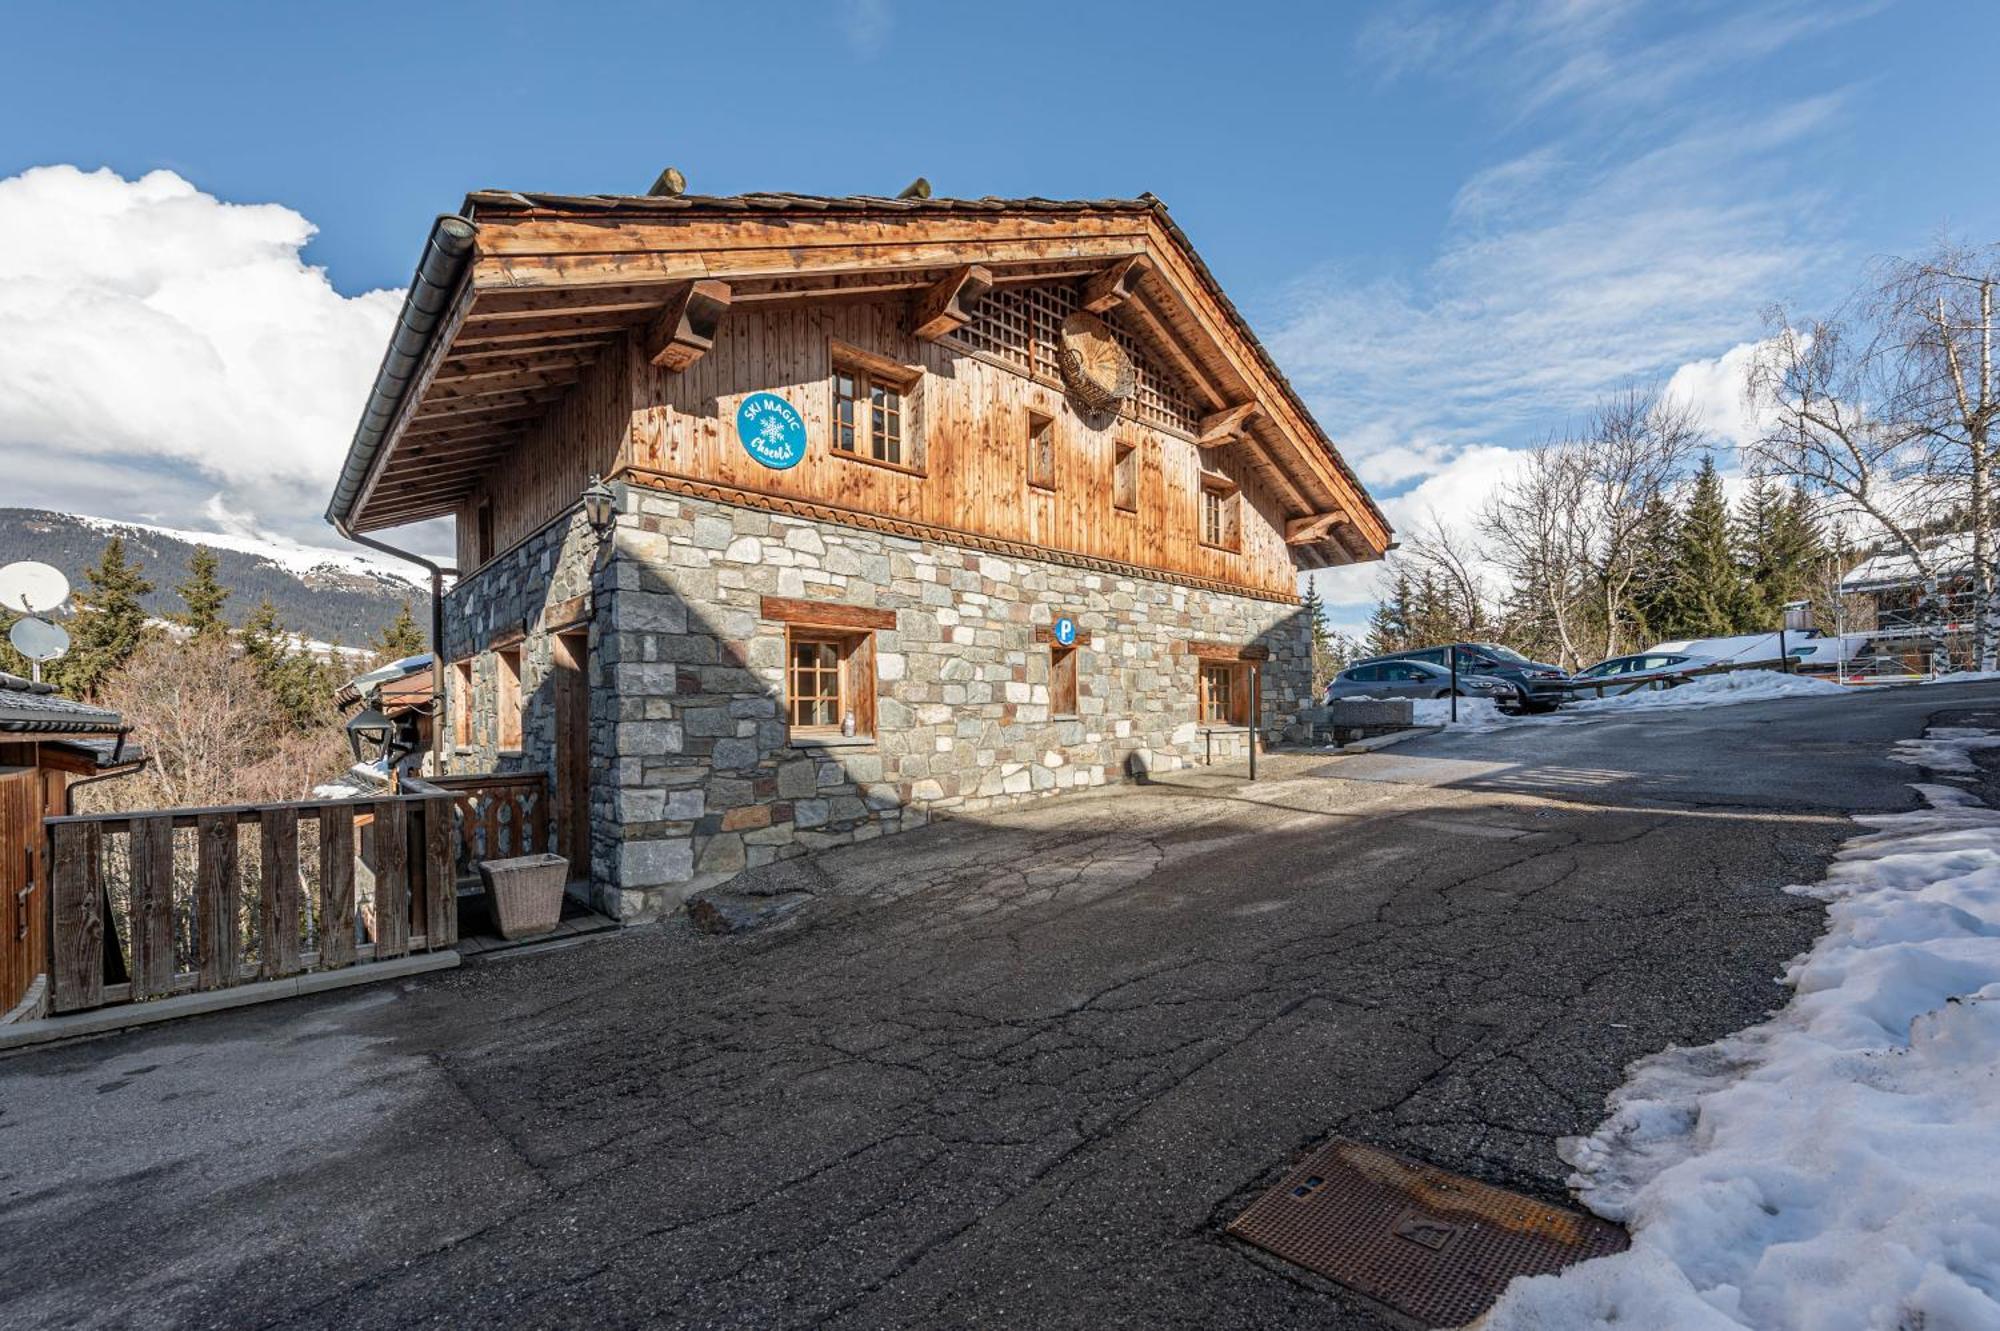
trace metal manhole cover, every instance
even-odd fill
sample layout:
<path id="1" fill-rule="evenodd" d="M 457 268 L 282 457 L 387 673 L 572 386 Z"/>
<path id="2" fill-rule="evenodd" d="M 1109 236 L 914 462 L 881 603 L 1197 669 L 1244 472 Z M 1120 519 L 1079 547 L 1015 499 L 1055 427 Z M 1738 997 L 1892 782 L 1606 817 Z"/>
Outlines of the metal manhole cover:
<path id="1" fill-rule="evenodd" d="M 1350 1140 L 1336 1138 L 1301 1164 L 1228 1226 L 1228 1232 L 1284 1259 L 1351 1288 L 1432 1328 L 1461 1327 L 1483 1314 L 1514 1276 L 1551 1273 L 1579 1261 L 1624 1250 L 1629 1243 L 1622 1228 L 1587 1214 L 1552 1206 Z"/>

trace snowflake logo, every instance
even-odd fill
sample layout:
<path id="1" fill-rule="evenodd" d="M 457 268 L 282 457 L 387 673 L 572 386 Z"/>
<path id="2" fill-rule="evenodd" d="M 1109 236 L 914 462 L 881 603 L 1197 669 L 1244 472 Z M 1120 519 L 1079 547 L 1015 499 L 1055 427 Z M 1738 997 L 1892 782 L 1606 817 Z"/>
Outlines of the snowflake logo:
<path id="1" fill-rule="evenodd" d="M 784 441 L 785 429 L 784 424 L 774 416 L 766 416 L 759 428 L 760 437 L 765 443 L 775 446 L 780 444 Z"/>

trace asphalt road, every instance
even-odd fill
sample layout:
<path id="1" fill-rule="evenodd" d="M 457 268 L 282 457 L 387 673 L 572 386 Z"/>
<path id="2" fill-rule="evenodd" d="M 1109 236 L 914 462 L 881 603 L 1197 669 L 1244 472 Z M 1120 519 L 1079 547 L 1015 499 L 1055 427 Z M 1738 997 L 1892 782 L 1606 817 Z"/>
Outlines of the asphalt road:
<path id="1" fill-rule="evenodd" d="M 522 1325 L 587 1326 L 1375 1327 L 1359 1303 L 1220 1237 L 1221 1227 L 1305 1148 L 1336 1130 L 1555 1200 L 1564 1196 L 1556 1139 L 1590 1129 L 1628 1059 L 1750 1024 L 1784 998 L 1773 977 L 1817 933 L 1820 907 L 1779 889 L 1816 878 L 1859 811 L 1910 807 L 1916 772 L 1885 755 L 1945 708 L 2000 710 L 2000 689 L 1986 684 L 1732 706 L 1687 714 L 1426 739 L 1366 757 L 1274 759 L 1256 787 L 1174 785 L 1042 805 L 824 855 L 806 881 L 819 894 L 792 922 L 767 934 L 711 939 L 679 923 L 368 991 L 226 1014 L 0 1061 L 0 1321 L 9 1327 Z"/>

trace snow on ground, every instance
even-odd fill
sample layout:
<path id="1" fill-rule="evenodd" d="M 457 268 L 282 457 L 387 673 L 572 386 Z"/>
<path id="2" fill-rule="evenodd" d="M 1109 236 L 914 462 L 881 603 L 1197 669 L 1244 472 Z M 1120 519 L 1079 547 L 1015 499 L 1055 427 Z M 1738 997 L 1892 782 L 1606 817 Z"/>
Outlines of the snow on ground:
<path id="1" fill-rule="evenodd" d="M 1514 723 L 1518 718 L 1502 712 L 1491 699 L 1461 697 L 1458 701 L 1458 721 L 1451 721 L 1451 699 L 1422 699 L 1414 701 L 1414 721 L 1418 726 L 1448 726 L 1475 733 Z"/>
<path id="2" fill-rule="evenodd" d="M 1936 773 L 1955 776 L 1974 774 L 1976 768 L 1970 756 L 1973 751 L 2000 746 L 2000 736 L 1977 728 L 1955 727 L 1930 727 L 1923 738 L 1898 742 L 1889 755 L 1892 760 L 1926 768 Z"/>
<path id="3" fill-rule="evenodd" d="M 1588 713 L 1708 706 L 1794 696 L 1827 695 L 1848 692 L 1851 687 L 1826 678 L 1767 670 L 1743 670 L 1698 677 L 1672 689 L 1657 689 L 1598 698 L 1583 696 L 1566 705 L 1564 711 Z"/>
<path id="4" fill-rule="evenodd" d="M 1489 1316 L 1485 1331 L 1634 1331 L 1753 1327 L 1787 1331 L 1967 1331 L 2000 1327 L 2000 871 L 2000 815 L 1953 786 L 1917 785 L 1927 809 L 1857 820 L 1878 830 L 1849 840 L 1823 883 L 1791 890 L 1830 902 L 1827 934 L 1783 976 L 1794 997 L 1774 1019 L 1699 1049 L 1672 1049 L 1634 1064 L 1630 1081 L 1608 1100 L 1613 1114 L 1591 1137 L 1564 1143 L 1580 1195 L 1592 1209 L 1631 1228 L 1631 1251 L 1514 1284 Z M 1959 753 L 2000 737 L 1959 730 L 1930 731 L 1924 742 Z"/>
<path id="5" fill-rule="evenodd" d="M 1928 684 L 1944 684 L 2000 680 L 2000 671 L 1959 671 L 1936 676 L 1921 682 Z"/>

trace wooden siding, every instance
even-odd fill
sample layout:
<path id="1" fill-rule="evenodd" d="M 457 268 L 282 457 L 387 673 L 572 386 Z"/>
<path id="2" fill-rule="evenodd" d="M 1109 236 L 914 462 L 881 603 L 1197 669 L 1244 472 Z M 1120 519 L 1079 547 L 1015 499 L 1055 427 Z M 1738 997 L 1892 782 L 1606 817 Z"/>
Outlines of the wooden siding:
<path id="1" fill-rule="evenodd" d="M 493 501 L 493 555 L 504 552 L 574 505 L 592 475 L 609 475 L 617 465 L 630 428 L 629 375 L 622 342 L 594 363 L 572 391 L 551 407 L 520 441 L 503 453 L 459 506 L 456 525 L 458 568 L 465 573 L 478 567 L 476 510 L 483 497 Z"/>
<path id="2" fill-rule="evenodd" d="M 1080 418 L 1059 389 L 957 347 L 919 341 L 908 333 L 908 302 L 871 302 L 732 311 L 723 321 L 712 350 L 679 375 L 644 364 L 632 347 L 599 363 L 632 367 L 632 417 L 624 462 L 670 475 L 1110 560 L 1278 595 L 1295 593 L 1296 569 L 1283 535 L 1283 513 L 1261 480 L 1227 447 L 1210 455 L 1209 468 L 1241 488 L 1238 550 L 1207 547 L 1198 541 L 1202 459 L 1191 439 L 1123 417 L 1104 424 Z M 924 370 L 920 392 L 922 470 L 895 469 L 836 454 L 830 444 L 832 343 L 837 341 Z M 493 479 L 502 547 L 560 512 L 558 484 L 572 501 L 604 447 L 596 414 L 569 410 L 570 427 L 593 431 L 575 443 L 546 426 L 517 448 Z M 808 424 L 808 457 L 791 470 L 774 471 L 753 462 L 735 437 L 734 413 L 743 396 L 759 390 L 778 393 L 798 408 Z M 1027 438 L 1031 411 L 1055 421 L 1058 471 L 1053 491 L 1027 485 Z M 1140 453 L 1138 505 L 1129 513 L 1114 506 L 1113 472 L 1119 444 L 1136 444 Z M 530 459 L 529 453 L 552 449 L 566 457 Z"/>

